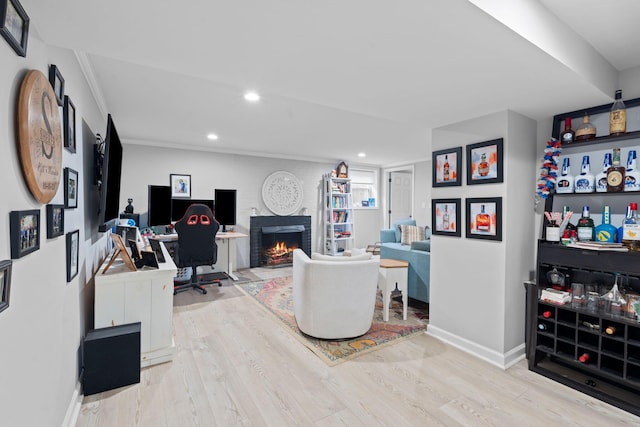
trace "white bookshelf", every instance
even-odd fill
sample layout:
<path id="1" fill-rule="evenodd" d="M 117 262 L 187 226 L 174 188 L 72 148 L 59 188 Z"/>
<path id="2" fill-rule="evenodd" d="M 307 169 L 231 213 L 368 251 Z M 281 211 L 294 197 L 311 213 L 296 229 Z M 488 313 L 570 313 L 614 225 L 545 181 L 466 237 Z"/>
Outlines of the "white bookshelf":
<path id="1" fill-rule="evenodd" d="M 353 203 L 351 189 L 351 180 L 348 178 L 341 178 L 333 177 L 329 174 L 323 175 L 324 211 L 324 230 L 325 254 L 334 255 L 338 255 L 352 248 L 355 236 L 354 230 Z"/>

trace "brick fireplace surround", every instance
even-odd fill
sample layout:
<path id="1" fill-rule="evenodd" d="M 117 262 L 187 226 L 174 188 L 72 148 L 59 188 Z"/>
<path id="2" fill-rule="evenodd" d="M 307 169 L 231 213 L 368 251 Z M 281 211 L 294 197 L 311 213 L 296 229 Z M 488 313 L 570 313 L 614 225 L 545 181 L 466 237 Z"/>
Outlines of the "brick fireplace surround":
<path id="1" fill-rule="evenodd" d="M 305 227 L 302 233 L 301 249 L 309 256 L 311 256 L 311 216 L 252 216 L 250 219 L 250 268 L 262 267 L 262 258 L 261 254 L 262 242 L 262 227 L 286 226 L 301 225 Z"/>

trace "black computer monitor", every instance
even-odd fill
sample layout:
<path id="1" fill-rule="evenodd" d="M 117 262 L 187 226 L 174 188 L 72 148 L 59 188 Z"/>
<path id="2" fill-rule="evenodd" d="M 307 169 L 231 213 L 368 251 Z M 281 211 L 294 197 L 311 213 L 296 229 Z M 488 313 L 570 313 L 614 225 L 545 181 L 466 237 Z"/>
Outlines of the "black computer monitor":
<path id="1" fill-rule="evenodd" d="M 172 203 L 170 186 L 156 185 L 148 185 L 148 219 L 147 223 L 149 227 L 158 226 L 165 226 L 171 224 L 171 211 Z"/>
<path id="2" fill-rule="evenodd" d="M 215 189 L 214 194 L 215 206 L 214 215 L 217 221 L 223 226 L 222 231 L 226 231 L 226 226 L 231 226 L 236 224 L 236 189 Z"/>
<path id="3" fill-rule="evenodd" d="M 191 204 L 202 204 L 206 205 L 213 211 L 214 205 L 214 201 L 210 199 L 185 199 L 175 198 L 171 200 L 171 218 L 172 222 L 179 221 L 184 215 L 186 211 Z"/>

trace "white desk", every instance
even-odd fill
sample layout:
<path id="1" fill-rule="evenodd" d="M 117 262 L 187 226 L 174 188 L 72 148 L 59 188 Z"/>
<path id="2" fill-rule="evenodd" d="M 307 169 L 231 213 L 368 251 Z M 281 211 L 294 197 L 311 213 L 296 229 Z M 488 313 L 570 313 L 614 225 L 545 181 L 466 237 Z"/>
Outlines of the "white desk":
<path id="1" fill-rule="evenodd" d="M 104 275 L 103 270 L 111 258 L 104 261 L 95 277 L 94 328 L 108 327 L 141 321 L 141 367 L 170 361 L 175 353 L 172 318 L 173 310 L 173 279 L 176 274 L 177 269 L 164 245 L 161 245 L 167 262 L 159 264 L 159 269 L 144 268 L 134 271 L 128 268 L 121 259 L 116 260 Z"/>
<path id="2" fill-rule="evenodd" d="M 233 280 L 238 280 L 238 277 L 233 273 L 236 269 L 236 253 L 237 249 L 236 240 L 239 238 L 244 238 L 249 236 L 239 232 L 218 232 L 216 235 L 216 242 L 218 245 L 218 256 L 217 261 L 214 267 L 219 270 L 224 272 Z M 175 234 L 158 235 L 153 238 L 165 241 L 175 241 L 179 239 L 177 233 Z"/>

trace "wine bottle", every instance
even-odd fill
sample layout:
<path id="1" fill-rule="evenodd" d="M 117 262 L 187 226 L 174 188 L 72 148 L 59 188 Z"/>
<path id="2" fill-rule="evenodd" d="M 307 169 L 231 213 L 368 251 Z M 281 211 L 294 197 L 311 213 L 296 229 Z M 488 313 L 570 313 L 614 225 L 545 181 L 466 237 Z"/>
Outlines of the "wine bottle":
<path id="1" fill-rule="evenodd" d="M 593 139 L 596 137 L 596 128 L 590 121 L 589 115 L 585 112 L 583 119 L 583 123 L 576 129 L 575 134 L 575 141 L 585 141 Z"/>
<path id="2" fill-rule="evenodd" d="M 610 206 L 604 205 L 602 213 L 602 220 L 601 224 L 595 227 L 595 237 L 597 241 L 604 242 L 616 242 L 617 238 L 617 228 L 611 224 Z"/>
<path id="3" fill-rule="evenodd" d="M 624 191 L 640 191 L 640 171 L 637 170 L 636 163 L 636 156 L 637 158 L 636 150 L 632 150 L 629 151 L 626 171 L 625 172 Z"/>
<path id="4" fill-rule="evenodd" d="M 565 157 L 563 161 L 563 165 L 560 178 L 558 179 L 556 193 L 574 193 L 574 177 L 570 173 L 570 161 L 569 157 Z"/>
<path id="5" fill-rule="evenodd" d="M 626 133 L 626 108 L 624 103 L 622 100 L 621 90 L 616 90 L 615 95 L 615 100 L 611 107 L 610 114 L 610 135 L 616 136 L 617 135 L 622 135 Z"/>
<path id="6" fill-rule="evenodd" d="M 590 358 L 590 354 L 586 352 L 581 355 L 580 355 L 578 359 L 580 362 L 585 364 L 588 363 L 588 362 Z"/>
<path id="7" fill-rule="evenodd" d="M 637 211 L 638 205 L 634 201 L 628 205 L 626 218 L 623 223 L 623 231 L 622 242 L 628 247 L 630 251 L 640 251 L 640 224 L 637 220 Z"/>
<path id="8" fill-rule="evenodd" d="M 576 230 L 576 226 L 572 223 L 568 221 L 564 231 L 568 231 L 568 236 L 566 237 L 570 237 L 571 233 L 571 231 L 575 231 Z M 570 210 L 570 206 L 566 205 L 564 207 L 563 205 L 562 217 L 562 221 L 563 223 Z"/>
<path id="9" fill-rule="evenodd" d="M 444 181 L 448 181 L 450 177 L 450 166 L 448 161 L 448 157 L 449 156 L 445 155 L 445 159 L 443 167 L 443 179 Z"/>
<path id="10" fill-rule="evenodd" d="M 595 188 L 596 192 L 607 192 L 607 172 L 608 168 L 612 165 L 612 157 L 611 153 L 605 153 L 604 158 L 602 171 L 596 175 L 595 180 Z"/>
<path id="11" fill-rule="evenodd" d="M 444 208 L 444 212 L 442 218 L 442 224 L 443 230 L 448 231 L 450 226 L 450 222 L 449 217 L 447 205 L 445 203 Z"/>
<path id="12" fill-rule="evenodd" d="M 548 326 L 544 323 L 539 323 L 537 326 L 538 330 L 542 331 L 546 331 L 548 330 Z"/>
<path id="13" fill-rule="evenodd" d="M 592 218 L 590 218 L 589 206 L 584 206 L 582 212 L 582 216 L 579 220 L 577 226 L 577 233 L 578 241 L 594 241 L 594 222 Z"/>
<path id="14" fill-rule="evenodd" d="M 608 335 L 615 335 L 616 331 L 616 327 L 612 325 L 610 325 L 605 328 L 605 333 Z"/>
<path id="15" fill-rule="evenodd" d="M 614 148 L 613 151 L 612 162 L 612 166 L 609 167 L 607 171 L 607 192 L 620 192 L 624 191 L 624 187 L 625 175 L 626 168 L 620 165 L 620 148 Z"/>
<path id="16" fill-rule="evenodd" d="M 567 117 L 566 119 L 565 117 L 565 128 L 561 135 L 561 142 L 564 144 L 569 144 L 575 142 L 575 131 L 572 129 L 572 125 L 571 118 Z"/>
<path id="17" fill-rule="evenodd" d="M 581 173 L 575 177 L 575 193 L 589 193 L 594 192 L 595 188 L 595 179 L 594 175 L 590 172 L 590 163 L 588 155 L 584 155 L 582 160 Z"/>
<path id="18" fill-rule="evenodd" d="M 549 310 L 547 310 L 543 312 L 542 315 L 545 318 L 551 318 L 552 316 L 552 312 Z"/>

